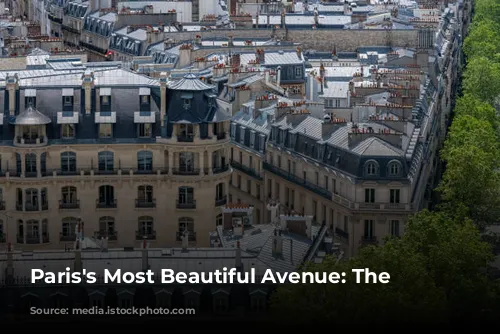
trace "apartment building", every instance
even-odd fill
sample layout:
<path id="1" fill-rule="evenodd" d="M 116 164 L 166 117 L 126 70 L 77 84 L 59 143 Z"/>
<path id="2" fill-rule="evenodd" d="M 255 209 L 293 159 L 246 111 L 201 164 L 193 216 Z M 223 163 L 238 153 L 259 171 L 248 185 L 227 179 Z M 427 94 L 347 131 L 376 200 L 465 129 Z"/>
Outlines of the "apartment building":
<path id="1" fill-rule="evenodd" d="M 180 79 L 168 81 L 165 75 L 157 81 L 119 68 L 111 63 L 107 67 L 100 63 L 75 66 L 74 62 L 68 62 L 65 70 L 60 61 L 57 68 L 2 72 L 0 103 L 2 110 L 2 125 L 0 241 L 15 243 L 17 249 L 50 248 L 63 248 L 74 241 L 79 225 L 87 236 L 109 240 L 110 246 L 131 247 L 147 238 L 153 245 L 174 246 L 180 242 L 183 233 L 188 233 L 190 246 L 204 247 L 210 244 L 209 234 L 215 230 L 217 217 L 222 215 L 221 206 L 226 204 L 231 169 L 229 165 L 229 118 L 217 108 L 213 88 L 190 74 Z"/>

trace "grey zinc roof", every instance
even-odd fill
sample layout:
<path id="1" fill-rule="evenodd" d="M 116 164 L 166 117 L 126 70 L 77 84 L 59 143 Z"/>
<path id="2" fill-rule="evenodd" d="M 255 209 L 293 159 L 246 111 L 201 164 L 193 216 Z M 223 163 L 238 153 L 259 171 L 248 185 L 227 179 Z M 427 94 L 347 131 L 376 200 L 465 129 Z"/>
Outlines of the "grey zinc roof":
<path id="1" fill-rule="evenodd" d="M 331 81 L 327 82 L 323 90 L 323 94 L 320 94 L 320 97 L 327 98 L 347 98 L 347 95 L 349 91 L 349 82 L 340 81 L 338 82 L 334 82 Z"/>
<path id="2" fill-rule="evenodd" d="M 194 91 L 200 91 L 211 90 L 215 87 L 206 84 L 197 78 L 197 76 L 191 73 L 178 80 L 169 82 L 169 89 L 173 90 Z"/>
<path id="3" fill-rule="evenodd" d="M 376 137 L 368 138 L 360 143 L 354 148 L 353 147 L 352 152 L 359 155 L 372 156 L 403 156 L 404 152 L 403 151 Z"/>
<path id="4" fill-rule="evenodd" d="M 311 116 L 307 116 L 297 125 L 293 129 L 288 132 L 293 133 L 298 133 L 308 137 L 315 140 L 322 140 L 322 125 L 323 121 L 317 118 Z"/>
<path id="5" fill-rule="evenodd" d="M 243 111 L 241 111 L 234 115 L 232 120 L 236 123 L 242 125 L 255 131 L 264 134 L 268 135 L 270 132 L 270 124 L 268 121 L 266 113 L 262 113 L 254 119 L 251 112 L 247 113 Z"/>
<path id="6" fill-rule="evenodd" d="M 265 51 L 265 59 L 264 66 L 274 66 L 288 64 L 302 64 L 304 61 L 303 55 L 299 57 L 296 51 Z M 255 53 L 242 53 L 240 57 L 240 61 L 242 65 L 246 65 L 250 64 L 250 62 L 255 60 Z"/>
<path id="7" fill-rule="evenodd" d="M 28 106 L 24 111 L 11 120 L 11 124 L 20 125 L 43 125 L 51 123 L 50 118 L 46 116 L 31 106 Z"/>

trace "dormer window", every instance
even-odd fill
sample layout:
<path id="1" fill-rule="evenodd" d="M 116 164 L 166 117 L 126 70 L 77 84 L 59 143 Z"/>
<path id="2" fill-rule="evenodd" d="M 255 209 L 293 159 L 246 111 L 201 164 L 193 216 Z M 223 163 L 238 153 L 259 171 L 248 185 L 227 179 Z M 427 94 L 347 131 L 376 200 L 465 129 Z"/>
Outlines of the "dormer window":
<path id="1" fill-rule="evenodd" d="M 399 176 L 401 172 L 401 164 L 397 161 L 393 161 L 389 163 L 388 171 L 390 176 Z"/>
<path id="2" fill-rule="evenodd" d="M 365 175 L 368 176 L 376 176 L 378 173 L 378 163 L 374 161 L 368 161 L 365 165 Z"/>
<path id="3" fill-rule="evenodd" d="M 149 104 L 149 96 L 145 95 L 141 96 L 141 104 Z"/>
<path id="4" fill-rule="evenodd" d="M 26 97 L 26 107 L 30 106 L 32 107 L 36 107 L 36 99 L 37 98 L 29 96 L 31 97 Z"/>
<path id="5" fill-rule="evenodd" d="M 150 103 L 150 97 L 151 93 L 150 88 L 140 87 L 142 88 L 139 88 L 140 103 L 143 105 L 151 104 Z"/>
<path id="6" fill-rule="evenodd" d="M 185 108 L 189 108 L 191 105 L 191 100 L 189 99 L 184 99 L 184 103 L 183 103 Z"/>
<path id="7" fill-rule="evenodd" d="M 72 97 L 70 96 L 63 96 L 63 105 L 66 106 L 71 106 L 72 104 Z"/>
<path id="8" fill-rule="evenodd" d="M 101 96 L 101 104 L 104 105 L 109 105 L 110 101 L 109 96 L 105 95 L 103 96 Z"/>

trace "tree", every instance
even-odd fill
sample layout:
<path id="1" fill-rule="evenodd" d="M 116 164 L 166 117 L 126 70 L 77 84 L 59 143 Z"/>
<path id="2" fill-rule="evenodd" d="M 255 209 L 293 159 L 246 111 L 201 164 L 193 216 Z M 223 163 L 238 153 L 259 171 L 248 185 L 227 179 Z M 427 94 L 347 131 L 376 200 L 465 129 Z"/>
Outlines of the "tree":
<path id="1" fill-rule="evenodd" d="M 476 58 L 470 59 L 464 74 L 463 86 L 466 92 L 475 97 L 485 102 L 493 104 L 500 91 L 500 65 L 491 61 L 484 57 L 474 57 Z"/>
<path id="2" fill-rule="evenodd" d="M 488 19 L 487 20 L 475 21 L 473 24 L 469 34 L 464 42 L 463 49 L 464 53 L 470 60 L 479 57 L 485 57 L 491 60 L 493 60 L 498 53 L 500 53 L 500 44 L 496 41 L 500 40 L 500 35 L 497 23 Z"/>
<path id="3" fill-rule="evenodd" d="M 488 121 L 497 131 L 499 128 L 499 118 L 496 110 L 490 103 L 484 102 L 477 98 L 466 92 L 464 95 L 457 99 L 456 105 L 454 111 L 456 116 L 468 115 L 474 117 L 478 119 Z"/>
<path id="4" fill-rule="evenodd" d="M 352 276 L 348 276 L 346 284 L 300 284 L 281 286 L 273 297 L 271 307 L 280 314 L 286 314 L 288 319 L 297 319 L 309 323 L 313 321 L 327 321 L 333 324 L 367 322 L 372 325 L 394 324 L 395 319 L 405 322 L 437 323 L 448 324 L 450 320 L 466 313 L 470 317 L 481 313 L 485 307 L 490 307 L 496 300 L 486 276 L 480 272 L 491 262 L 491 247 L 486 243 L 482 242 L 477 228 L 468 220 L 455 220 L 443 213 L 432 213 L 425 211 L 410 220 L 405 234 L 401 239 L 394 238 L 388 239 L 382 247 L 371 246 L 362 249 L 357 257 L 345 262 L 337 264 L 335 259 L 329 258 L 321 264 L 311 264 L 304 270 L 308 271 L 345 272 L 350 273 L 353 268 L 366 268 L 379 273 L 384 271 L 391 274 L 390 284 L 356 284 Z"/>

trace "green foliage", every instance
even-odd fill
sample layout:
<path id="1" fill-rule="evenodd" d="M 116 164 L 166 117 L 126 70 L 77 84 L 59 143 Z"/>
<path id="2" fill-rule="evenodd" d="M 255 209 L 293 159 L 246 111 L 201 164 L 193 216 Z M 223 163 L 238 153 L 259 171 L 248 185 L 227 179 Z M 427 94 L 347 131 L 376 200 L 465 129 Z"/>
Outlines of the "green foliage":
<path id="1" fill-rule="evenodd" d="M 484 57 L 477 57 L 469 60 L 464 74 L 463 85 L 466 92 L 481 100 L 492 104 L 500 93 L 500 65 Z"/>
<path id="2" fill-rule="evenodd" d="M 498 28 L 498 24 L 493 21 L 487 20 L 482 20 L 484 21 L 475 22 L 472 27 L 469 34 L 464 42 L 463 49 L 466 56 L 470 59 L 481 57 L 485 57 L 489 59 L 494 59 L 497 54 L 500 53 L 500 44 L 496 41 L 500 40 L 500 34 Z"/>

